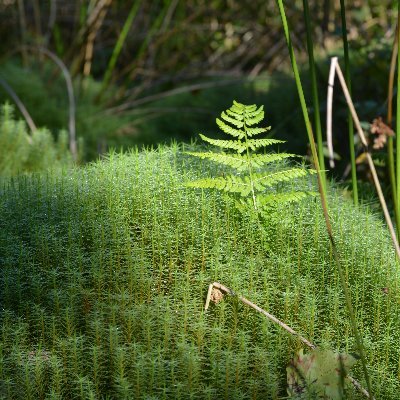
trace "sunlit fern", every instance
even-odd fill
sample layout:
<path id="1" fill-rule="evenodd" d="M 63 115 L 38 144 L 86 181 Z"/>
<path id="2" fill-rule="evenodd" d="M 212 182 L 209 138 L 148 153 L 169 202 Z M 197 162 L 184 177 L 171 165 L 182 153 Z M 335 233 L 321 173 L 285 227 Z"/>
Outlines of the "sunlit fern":
<path id="1" fill-rule="evenodd" d="M 256 139 L 252 137 L 268 131 L 271 127 L 254 127 L 264 119 L 263 106 L 245 105 L 234 101 L 232 106 L 227 110 L 221 113 L 221 119 L 217 118 L 216 123 L 223 132 L 236 138 L 235 140 L 224 140 L 212 139 L 200 134 L 201 139 L 220 148 L 235 151 L 230 153 L 224 152 L 217 153 L 213 152 L 189 152 L 186 153 L 203 159 L 207 159 L 232 168 L 237 171 L 229 175 L 212 178 L 207 178 L 189 182 L 185 185 L 190 187 L 201 188 L 213 188 L 230 193 L 238 193 L 243 197 L 241 203 L 248 203 L 257 211 L 261 211 L 270 205 L 279 203 L 300 201 L 309 195 L 313 195 L 317 193 L 306 191 L 292 191 L 281 193 L 270 190 L 280 182 L 287 182 L 316 172 L 315 170 L 297 167 L 275 172 L 263 170 L 265 164 L 282 161 L 283 159 L 297 156 L 289 153 L 280 153 L 260 154 L 255 152 L 260 148 L 274 144 L 284 143 L 283 141 L 269 138 Z"/>

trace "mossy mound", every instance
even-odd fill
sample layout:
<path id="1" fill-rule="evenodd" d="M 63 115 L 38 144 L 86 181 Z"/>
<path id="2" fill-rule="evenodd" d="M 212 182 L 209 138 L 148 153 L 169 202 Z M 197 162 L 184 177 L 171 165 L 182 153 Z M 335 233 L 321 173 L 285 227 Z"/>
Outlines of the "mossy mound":
<path id="1" fill-rule="evenodd" d="M 286 395 L 286 364 L 301 347 L 301 342 L 232 297 L 227 297 L 204 313 L 204 306 L 208 285 L 215 280 L 223 283 L 267 310 L 315 343 L 342 351 L 355 351 L 355 346 L 336 269 L 331 254 L 319 203 L 313 199 L 278 210 L 278 218 L 271 218 L 271 225 L 262 233 L 217 192 L 199 191 L 184 188 L 182 183 L 204 174 L 203 164 L 186 157 L 177 146 L 121 155 L 111 154 L 108 159 L 81 169 L 9 180 L 1 189 L 0 254 L 1 326 L 0 397 L 7 399 L 275 399 Z M 397 399 L 399 387 L 398 381 L 400 316 L 399 273 L 388 235 L 380 220 L 363 208 L 356 209 L 333 190 L 330 199 L 335 236 L 351 290 L 357 315 L 363 335 L 376 398 Z M 362 382 L 362 374 L 359 365 L 351 372 Z M 348 398 L 359 398 L 359 394 L 350 388 Z"/>

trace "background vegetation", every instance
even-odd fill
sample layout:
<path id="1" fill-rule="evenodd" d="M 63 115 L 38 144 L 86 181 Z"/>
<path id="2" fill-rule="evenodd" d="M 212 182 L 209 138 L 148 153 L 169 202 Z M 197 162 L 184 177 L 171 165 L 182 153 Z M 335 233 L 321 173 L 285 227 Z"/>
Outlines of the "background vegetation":
<path id="1" fill-rule="evenodd" d="M 0 399 L 209 399 L 287 398 L 286 366 L 302 346 L 298 337 L 291 336 L 230 296 L 203 311 L 208 284 L 218 280 L 268 310 L 320 347 L 347 353 L 359 350 L 346 307 L 344 289 L 348 284 L 358 328 L 361 333 L 375 398 L 398 399 L 399 364 L 398 263 L 379 213 L 359 140 L 355 145 L 361 204 L 351 205 L 349 158 L 347 104 L 335 90 L 333 144 L 338 159 L 336 167 L 329 172 L 327 186 L 329 211 L 341 264 L 335 262 L 335 242 L 329 241 L 319 201 L 310 198 L 296 205 L 276 205 L 266 217 L 264 229 L 234 207 L 234 202 L 222 194 L 185 188 L 183 183 L 210 176 L 225 176 L 226 171 L 188 156 L 185 151 L 197 152 L 202 146 L 194 142 L 200 133 L 218 139 L 214 119 L 236 99 L 242 103 L 264 105 L 270 138 L 288 141 L 279 148 L 312 159 L 276 1 L 194 0 L 121 1 L 117 0 L 0 0 L 0 291 Z M 327 111 L 326 95 L 330 56 L 337 55 L 343 66 L 343 45 L 348 43 L 353 98 L 372 145 L 371 122 L 380 115 L 391 126 L 395 120 L 387 117 L 389 64 L 396 33 L 397 6 L 391 1 L 294 0 L 284 5 L 291 29 L 290 36 L 300 68 L 310 116 L 317 115 L 309 72 L 307 40 L 313 44 L 322 125 Z M 388 156 L 385 146 L 371 152 L 388 196 L 397 188 L 387 177 Z M 316 181 L 309 177 L 296 183 L 276 185 L 273 190 L 316 190 Z M 368 386 L 360 362 L 351 371 L 364 387 Z M 345 398 L 359 399 L 362 395 L 350 386 Z M 266 172 L 287 169 L 284 161 Z M 305 18 L 303 5 L 308 4 L 312 18 Z M 330 178 L 344 181 L 344 185 L 330 184 Z M 344 8 L 347 32 L 342 33 Z"/>

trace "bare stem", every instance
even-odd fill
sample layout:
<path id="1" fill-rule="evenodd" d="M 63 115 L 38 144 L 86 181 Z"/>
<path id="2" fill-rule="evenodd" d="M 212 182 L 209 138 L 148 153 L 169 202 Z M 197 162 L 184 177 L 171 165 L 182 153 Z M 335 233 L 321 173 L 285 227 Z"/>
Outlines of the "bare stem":
<path id="1" fill-rule="evenodd" d="M 372 158 L 368 147 L 368 143 L 362 128 L 352 100 L 345 81 L 343 74 L 335 56 L 331 61 L 335 66 L 336 72 L 337 74 L 350 111 L 352 115 L 356 128 L 364 148 L 364 150 L 374 182 L 381 205 L 385 218 L 395 249 L 397 257 L 400 261 L 400 249 L 399 245 L 386 203 L 380 184 Z"/>

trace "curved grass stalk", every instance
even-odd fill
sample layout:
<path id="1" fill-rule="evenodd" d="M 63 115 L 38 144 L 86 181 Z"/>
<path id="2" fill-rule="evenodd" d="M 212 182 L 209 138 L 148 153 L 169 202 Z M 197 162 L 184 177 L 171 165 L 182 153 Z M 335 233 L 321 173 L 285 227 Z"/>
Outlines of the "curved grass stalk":
<path id="1" fill-rule="evenodd" d="M 74 94 L 73 86 L 71 76 L 67 68 L 61 59 L 53 53 L 47 49 L 43 47 L 38 47 L 37 50 L 43 53 L 55 62 L 62 72 L 64 77 L 67 89 L 68 96 L 69 102 L 69 124 L 68 122 L 69 130 L 69 147 L 74 160 L 77 161 L 77 152 L 76 129 L 75 118 L 76 108 Z"/>
<path id="2" fill-rule="evenodd" d="M 36 131 L 38 129 L 37 128 L 33 120 L 30 115 L 25 106 L 19 98 L 15 91 L 12 88 L 4 79 L 0 77 L 0 84 L 10 96 L 14 101 L 24 118 L 32 133 Z M 31 136 L 27 135 L 27 139 L 30 144 L 32 144 L 32 140 Z"/>
<path id="3" fill-rule="evenodd" d="M 351 324 L 354 334 L 358 351 L 360 355 L 364 376 L 367 383 L 367 387 L 371 399 L 372 395 L 372 388 L 368 371 L 362 338 L 359 332 L 352 304 L 350 293 L 344 273 L 341 265 L 339 256 L 334 238 L 328 211 L 326 192 L 323 183 L 322 185 L 321 170 L 319 164 L 316 147 L 307 109 L 307 107 L 298 69 L 293 47 L 290 36 L 289 29 L 283 4 L 283 0 L 277 0 L 277 3 L 282 21 L 282 23 L 291 61 L 300 102 L 311 149 L 314 164 L 317 171 L 319 189 L 324 218 L 333 254 L 340 278 L 342 289 L 344 293 Z"/>

